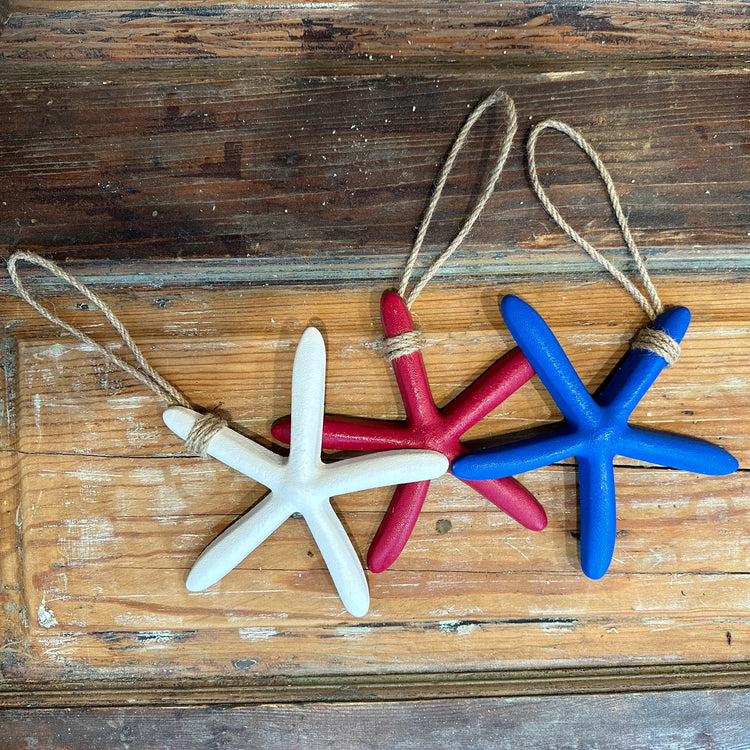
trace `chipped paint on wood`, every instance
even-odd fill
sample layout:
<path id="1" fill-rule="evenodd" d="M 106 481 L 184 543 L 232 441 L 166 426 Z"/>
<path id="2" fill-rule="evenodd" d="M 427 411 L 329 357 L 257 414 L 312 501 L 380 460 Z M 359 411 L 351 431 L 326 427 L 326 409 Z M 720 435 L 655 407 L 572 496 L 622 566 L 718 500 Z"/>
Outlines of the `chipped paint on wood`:
<path id="1" fill-rule="evenodd" d="M 44 628 L 48 629 L 58 625 L 58 623 L 53 611 L 51 609 L 47 608 L 44 596 L 37 610 L 37 617 L 39 625 Z"/>

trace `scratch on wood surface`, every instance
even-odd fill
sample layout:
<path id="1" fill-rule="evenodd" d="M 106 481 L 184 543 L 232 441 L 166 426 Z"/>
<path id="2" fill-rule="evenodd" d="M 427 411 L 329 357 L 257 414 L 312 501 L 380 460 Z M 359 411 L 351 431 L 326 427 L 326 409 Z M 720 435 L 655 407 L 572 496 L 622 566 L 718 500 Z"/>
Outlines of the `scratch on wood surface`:
<path id="1" fill-rule="evenodd" d="M 240 639 L 250 641 L 265 640 L 278 635 L 278 631 L 272 627 L 246 627 L 238 629 L 238 632 Z"/>
<path id="2" fill-rule="evenodd" d="M 366 626 L 356 627 L 342 626 L 335 629 L 336 634 L 348 641 L 355 640 L 363 640 L 372 634 L 372 628 Z"/>
<path id="3" fill-rule="evenodd" d="M 481 627 L 481 623 L 474 622 L 454 620 L 442 621 L 438 623 L 438 631 L 446 633 L 454 633 L 460 636 L 467 635 Z"/>
<path id="4" fill-rule="evenodd" d="M 78 560 L 83 561 L 101 558 L 111 554 L 112 546 L 117 538 L 112 520 L 108 518 L 82 518 L 80 519 L 62 519 L 60 524 L 64 529 L 58 542 L 62 555 L 70 561 Z"/>

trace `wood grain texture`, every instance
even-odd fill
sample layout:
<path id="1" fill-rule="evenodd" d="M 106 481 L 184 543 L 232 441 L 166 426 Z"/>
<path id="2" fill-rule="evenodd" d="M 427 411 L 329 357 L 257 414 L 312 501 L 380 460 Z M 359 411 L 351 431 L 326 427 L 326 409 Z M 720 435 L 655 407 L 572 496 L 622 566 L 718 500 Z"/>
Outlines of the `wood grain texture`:
<path id="1" fill-rule="evenodd" d="M 464 279 L 565 272 L 589 275 L 590 261 L 560 233 L 531 194 L 524 171 L 523 138 L 532 123 L 550 115 L 580 128 L 598 149 L 618 184 L 636 236 L 654 270 L 744 272 L 748 265 L 747 131 L 750 126 L 745 72 L 731 69 L 583 70 L 566 73 L 517 71 L 504 74 L 381 78 L 373 80 L 343 75 L 304 79 L 241 77 L 237 68 L 181 68 L 171 71 L 168 81 L 144 72 L 98 69 L 42 77 L 26 69 L 6 77 L 6 89 L 18 104 L 6 110 L 0 142 L 0 244 L 43 249 L 57 256 L 101 261 L 95 267 L 113 283 L 111 259 L 181 259 L 165 268 L 168 275 L 280 284 L 345 279 L 396 278 L 439 165 L 468 107 L 502 81 L 517 99 L 523 126 L 506 171 L 480 222 L 445 274 Z M 595 174 L 572 143 L 552 134 L 543 136 L 539 149 L 540 169 L 561 209 L 598 247 L 619 248 L 622 242 Z M 429 258 L 449 240 L 478 190 L 500 123 L 495 113 L 481 123 L 457 165 L 430 232 L 424 257 Z M 135 269 L 125 267 L 123 283 L 130 284 Z"/>
<path id="2" fill-rule="evenodd" d="M 391 572 L 369 576 L 374 606 L 362 621 L 346 617 L 303 521 L 291 519 L 222 583 L 196 595 L 184 590 L 184 576 L 201 547 L 263 494 L 263 488 L 214 461 L 185 457 L 180 443 L 161 426 L 159 405 L 149 391 L 99 362 L 83 347 L 24 314 L 20 302 L 8 302 L 5 311 L 19 346 L 5 366 L 15 379 L 10 477 L 17 476 L 13 526 L 2 531 L 20 572 L 19 606 L 3 614 L 22 641 L 6 651 L 5 674 L 12 682 L 71 679 L 262 678 L 398 673 L 724 662 L 744 663 L 748 657 L 749 563 L 743 533 L 750 511 L 746 472 L 725 478 L 706 478 L 624 462 L 617 468 L 620 536 L 612 571 L 602 582 L 589 581 L 577 570 L 575 473 L 569 464 L 532 472 L 521 478 L 544 502 L 551 524 L 543 534 L 528 533 L 448 476 L 436 482 L 406 552 Z M 327 403 L 331 411 L 396 418 L 399 413 L 388 368 L 369 346 L 377 335 L 377 294 L 355 290 L 174 290 L 165 306 L 164 291 L 112 292 L 112 301 L 156 368 L 202 405 L 220 404 L 246 433 L 268 440 L 270 422 L 287 410 L 293 347 L 304 326 L 314 322 L 324 331 L 329 352 Z M 747 334 L 747 283 L 698 284 L 687 279 L 662 284 L 664 298 L 683 301 L 689 293 L 695 317 L 680 364 L 665 373 L 636 412 L 637 422 L 720 441 L 748 466 L 746 419 L 748 354 L 735 344 Z M 496 305 L 506 287 L 430 287 L 413 308 L 430 343 L 424 354 L 436 397 L 446 401 L 512 344 Z M 629 298 L 604 281 L 582 287 L 577 283 L 513 286 L 545 314 L 589 386 L 594 388 L 623 353 L 639 316 Z M 515 394 L 476 432 L 476 439 L 549 423 L 557 418 L 554 404 L 536 383 Z M 388 501 L 387 489 L 337 498 L 336 506 L 363 555 Z M 52 300 L 56 310 L 110 341 L 96 314 L 69 297 Z M 722 361 L 720 373 L 707 364 Z"/>
<path id="3" fill-rule="evenodd" d="M 742 59 L 748 44 L 748 7 L 744 2 L 591 2 L 522 0 L 450 3 L 426 0 L 416 6 L 403 0 L 313 2 L 246 4 L 225 2 L 208 5 L 194 0 L 162 3 L 109 1 L 74 3 L 64 0 L 15 0 L 4 34 L 3 59 L 67 62 L 152 61 L 219 59 L 267 60 L 282 57 L 301 61 L 324 57 L 370 61 L 441 57 L 449 59 L 592 56 L 621 57 L 732 54 Z"/>
<path id="4" fill-rule="evenodd" d="M 620 358 L 643 316 L 556 228 L 528 190 L 522 142 L 535 121 L 557 116 L 583 131 L 607 162 L 665 302 L 688 305 L 695 315 L 679 364 L 663 374 L 635 415 L 640 424 L 705 437 L 738 454 L 742 469 L 730 478 L 704 478 L 621 460 L 617 466 L 619 536 L 612 572 L 600 583 L 584 579 L 577 568 L 576 476 L 571 461 L 521 477 L 545 504 L 551 523 L 542 534 L 527 533 L 449 476 L 435 483 L 412 539 L 392 572 L 370 577 L 374 606 L 366 619 L 354 621 L 342 610 L 305 524 L 293 518 L 224 581 L 201 595 L 184 591 L 185 574 L 204 544 L 263 495 L 264 488 L 214 462 L 192 458 L 162 425 L 157 399 L 30 312 L 0 277 L 0 395 L 0 701 L 3 744 L 13 747 L 79 747 L 210 746 L 415 746 L 602 747 L 746 747 L 750 623 L 748 395 L 749 102 L 747 89 L 748 7 L 745 2 L 426 2 L 233 4 L 0 0 L 0 255 L 30 247 L 56 259 L 106 295 L 159 370 L 204 406 L 220 405 L 240 429 L 268 444 L 270 422 L 287 411 L 293 349 L 305 325 L 319 325 L 329 346 L 327 404 L 333 411 L 391 418 L 400 414 L 390 370 L 374 352 L 380 292 L 397 280 L 440 162 L 471 105 L 502 83 L 518 102 L 521 130 L 498 189 L 465 245 L 413 308 L 429 344 L 424 356 L 438 401 L 448 401 L 512 343 L 497 309 L 501 293 L 520 293 L 546 315 L 589 387 L 595 387 Z M 541 175 L 566 216 L 596 244 L 622 260 L 620 239 L 594 173 L 571 144 L 550 133 L 539 144 Z M 425 244 L 424 265 L 451 239 L 480 185 L 502 122 L 492 112 L 477 128 L 456 167 Z M 558 417 L 550 397 L 534 380 L 473 431 L 477 444 L 522 428 L 541 429 Z M 388 489 L 337 498 L 336 507 L 362 556 L 388 503 Z M 62 315 L 111 343 L 97 313 L 41 274 L 28 273 Z"/>
<path id="5" fill-rule="evenodd" d="M 530 191 L 524 165 L 524 139 L 533 122 L 555 116 L 579 128 L 600 152 L 616 182 L 636 236 L 654 272 L 747 273 L 750 215 L 745 177 L 750 171 L 747 133 L 750 128 L 746 71 L 731 66 L 663 67 L 645 71 L 642 66 L 488 70 L 453 74 L 438 66 L 425 75 L 368 77 L 347 68 L 306 79 L 283 67 L 260 76 L 231 65 L 173 67 L 167 79 L 143 69 L 93 68 L 56 70 L 21 67 L 5 73 L 4 90 L 15 104 L 0 113 L 0 244 L 8 248 L 36 248 L 59 258 L 86 261 L 74 270 L 106 277 L 108 285 L 138 283 L 137 274 L 155 284 L 203 280 L 274 284 L 394 281 L 400 272 L 439 165 L 469 107 L 502 82 L 517 100 L 522 126 L 506 170 L 482 218 L 459 253 L 443 271 L 443 278 L 465 280 L 566 273 L 590 279 L 592 262 L 555 227 Z M 541 174 L 562 211 L 597 246 L 616 252 L 623 244 L 596 175 L 575 146 L 558 134 L 545 134 L 537 151 Z M 449 241 L 478 190 L 503 124 L 493 111 L 476 129 L 459 160 L 429 232 L 422 267 Z"/>
<path id="6" fill-rule="evenodd" d="M 562 747 L 577 750 L 605 747 L 615 750 L 670 750 L 674 748 L 744 750 L 749 747 L 746 729 L 750 720 L 750 699 L 747 692 L 715 691 L 693 691 L 670 694 L 648 694 L 581 696 L 558 699 L 457 700 L 354 704 L 349 702 L 301 706 L 265 705 L 249 708 L 214 707 L 196 708 L 150 708 L 136 714 L 126 708 L 59 710 L 46 711 L 43 726 L 30 711 L 4 711 L 3 731 L 7 747 L 49 749 L 74 746 L 80 750 L 141 747 L 162 748 L 273 748 L 291 746 L 304 750 L 325 747 L 361 749 L 391 747 L 406 750 L 416 748 L 472 745 L 480 750 L 535 750 L 540 747 Z"/>

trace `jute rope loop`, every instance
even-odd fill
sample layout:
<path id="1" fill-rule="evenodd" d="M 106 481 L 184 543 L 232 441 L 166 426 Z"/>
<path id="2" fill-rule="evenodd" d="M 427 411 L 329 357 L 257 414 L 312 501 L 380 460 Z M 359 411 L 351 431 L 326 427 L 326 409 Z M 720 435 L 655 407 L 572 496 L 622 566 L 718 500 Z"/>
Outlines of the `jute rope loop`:
<path id="1" fill-rule="evenodd" d="M 628 292 L 646 313 L 652 322 L 665 310 L 649 274 L 644 260 L 635 242 L 626 216 L 623 211 L 614 181 L 598 154 L 579 132 L 560 120 L 548 119 L 535 126 L 530 133 L 527 144 L 528 169 L 533 188 L 544 208 L 562 230 L 593 259 L 607 270 Z M 548 196 L 538 176 L 536 161 L 536 146 L 538 138 L 545 129 L 554 129 L 568 136 L 589 158 L 603 181 L 615 216 L 628 249 L 632 257 L 646 293 L 642 293 L 626 276 L 574 229 L 562 215 Z M 666 333 L 652 328 L 646 328 L 641 331 L 631 344 L 632 348 L 652 351 L 665 359 L 669 367 L 674 363 L 680 355 L 680 345 Z"/>
<path id="2" fill-rule="evenodd" d="M 475 107 L 459 131 L 437 178 L 434 189 L 420 223 L 416 237 L 407 260 L 398 290 L 399 295 L 404 298 L 409 308 L 438 271 L 460 246 L 480 216 L 500 177 L 510 153 L 512 142 L 517 130 L 517 116 L 514 102 L 506 92 L 499 88 Z M 449 176 L 457 158 L 464 146 L 474 125 L 488 109 L 501 102 L 505 109 L 506 131 L 495 162 L 484 186 L 471 212 L 466 218 L 454 238 L 446 248 L 435 260 L 406 297 L 406 292 L 431 221 Z M 385 357 L 389 361 L 422 348 L 424 340 L 416 331 L 385 339 L 384 345 Z"/>
<path id="3" fill-rule="evenodd" d="M 193 410 L 193 404 L 181 391 L 163 377 L 149 364 L 141 350 L 108 304 L 84 284 L 53 262 L 32 252 L 18 251 L 9 258 L 7 266 L 10 277 L 21 298 L 50 322 L 66 331 L 96 351 L 108 361 L 115 365 L 149 388 L 170 405 L 179 405 Z M 25 286 L 20 277 L 17 266 L 20 260 L 43 268 L 67 283 L 97 307 L 113 327 L 122 342 L 134 357 L 137 367 L 131 364 L 74 326 L 66 322 L 37 299 Z M 188 449 L 205 457 L 205 448 L 211 439 L 227 422 L 210 412 L 197 421 L 185 441 Z"/>

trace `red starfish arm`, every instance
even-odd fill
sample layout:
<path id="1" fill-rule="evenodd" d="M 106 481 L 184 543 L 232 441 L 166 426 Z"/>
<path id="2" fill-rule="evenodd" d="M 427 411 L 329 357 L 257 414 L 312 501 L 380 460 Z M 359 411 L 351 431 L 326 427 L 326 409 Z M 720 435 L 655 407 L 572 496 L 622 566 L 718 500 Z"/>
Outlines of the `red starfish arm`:
<path id="1" fill-rule="evenodd" d="M 404 422 L 375 420 L 351 417 L 324 416 L 322 445 L 324 449 L 365 451 L 413 448 L 424 449 L 423 441 L 419 440 Z M 290 435 L 290 418 L 287 416 L 276 421 L 271 428 L 272 436 L 281 442 L 288 443 Z"/>
<path id="2" fill-rule="evenodd" d="M 528 381 L 535 373 L 522 351 L 517 346 L 496 362 L 466 389 L 441 410 L 441 416 L 445 420 L 446 430 L 453 436 L 457 438 L 474 425 Z"/>
<path id="3" fill-rule="evenodd" d="M 369 549 L 367 560 L 369 569 L 375 573 L 383 572 L 395 562 L 405 546 L 412 532 L 424 502 L 430 484 L 429 480 L 399 485 L 396 489 L 388 509 L 376 533 Z"/>
<path id="4" fill-rule="evenodd" d="M 547 524 L 546 514 L 540 503 L 518 482 L 514 478 L 506 478 L 487 480 L 461 480 L 474 489 L 518 522 L 530 530 L 539 531 L 545 528 Z"/>
<path id="5" fill-rule="evenodd" d="M 325 416 L 323 424 L 323 447 L 332 449 L 361 451 L 418 448 L 424 447 L 403 422 L 381 421 L 359 418 Z"/>
<path id="6" fill-rule="evenodd" d="M 437 410 L 431 392 L 422 356 L 420 351 L 415 351 L 396 358 L 391 362 L 403 403 L 408 423 L 416 426 L 433 423 L 437 417 Z M 413 323 L 408 307 L 398 293 L 390 291 L 384 294 L 381 301 L 381 319 L 385 336 L 389 338 L 413 331 Z"/>

